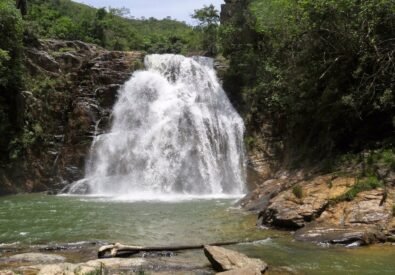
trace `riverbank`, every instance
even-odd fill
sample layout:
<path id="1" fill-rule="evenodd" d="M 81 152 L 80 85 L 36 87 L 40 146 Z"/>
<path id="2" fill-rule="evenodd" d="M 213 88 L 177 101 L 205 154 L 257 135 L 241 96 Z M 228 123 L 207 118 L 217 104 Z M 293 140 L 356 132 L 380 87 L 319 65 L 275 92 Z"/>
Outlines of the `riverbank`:
<path id="1" fill-rule="evenodd" d="M 259 168 L 254 173 L 261 177 L 255 190 L 251 192 L 238 203 L 246 210 L 259 214 L 257 225 L 295 232 L 294 236 L 296 240 L 303 241 L 351 246 L 369 245 L 374 243 L 393 242 L 395 238 L 395 215 L 394 211 L 395 199 L 395 172 L 392 163 L 394 154 L 390 151 L 365 152 L 365 159 L 350 155 L 348 160 L 344 161 L 329 173 L 318 172 L 313 170 L 280 170 L 270 176 L 264 173 L 259 173 Z"/>
<path id="2" fill-rule="evenodd" d="M 100 246 L 110 243 L 117 242 L 132 245 L 157 246 L 174 245 L 191 245 L 227 241 L 256 241 L 225 247 L 265 261 L 269 266 L 269 274 L 277 270 L 279 274 L 349 274 L 353 272 L 361 274 L 369 270 L 383 274 L 391 274 L 395 268 L 395 264 L 392 257 L 395 247 L 391 244 L 378 244 L 350 249 L 340 245 L 331 245 L 294 241 L 292 232 L 258 228 L 256 224 L 256 215 L 234 207 L 235 199 L 228 200 L 218 199 L 157 202 L 137 202 L 113 200 L 106 198 L 49 196 L 36 194 L 1 197 L 0 202 L 0 229 L 2 242 L 7 244 L 2 244 L 0 249 L 1 259 L 14 255 L 26 253 L 48 253 L 66 257 L 65 261 L 75 265 L 97 259 L 97 252 Z M 144 265 L 149 275 L 154 272 L 174 272 L 181 267 L 181 274 L 206 274 L 198 272 L 214 272 L 201 249 L 187 252 L 146 255 Z M 24 263 L 16 263 L 13 267 L 3 262 L 1 269 L 17 268 L 34 264 Z M 129 271 L 140 269 L 134 265 L 129 267 Z M 136 255 L 139 260 L 143 255 Z"/>

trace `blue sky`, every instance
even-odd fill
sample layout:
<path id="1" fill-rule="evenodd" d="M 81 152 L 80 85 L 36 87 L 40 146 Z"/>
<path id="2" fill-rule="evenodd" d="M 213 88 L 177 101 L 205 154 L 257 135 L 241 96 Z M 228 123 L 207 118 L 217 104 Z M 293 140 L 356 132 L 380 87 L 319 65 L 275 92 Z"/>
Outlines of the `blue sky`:
<path id="1" fill-rule="evenodd" d="M 169 16 L 176 19 L 190 23 L 194 23 L 190 16 L 194 10 L 202 7 L 205 5 L 214 4 L 220 11 L 220 5 L 225 2 L 222 0 L 130 0 L 126 1 L 108 0 L 75 0 L 75 2 L 84 3 L 96 7 L 108 7 L 110 6 L 116 8 L 125 7 L 130 9 L 131 15 L 138 18 L 145 16 L 146 18 L 153 17 L 160 19 Z"/>

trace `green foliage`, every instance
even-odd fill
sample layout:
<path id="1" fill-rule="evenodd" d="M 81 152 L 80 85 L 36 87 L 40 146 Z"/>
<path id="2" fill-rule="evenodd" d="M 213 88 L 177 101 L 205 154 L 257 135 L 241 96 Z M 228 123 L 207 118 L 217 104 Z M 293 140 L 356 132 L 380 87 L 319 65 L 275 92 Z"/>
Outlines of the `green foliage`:
<path id="1" fill-rule="evenodd" d="M 9 158 L 12 160 L 16 160 L 20 155 L 20 154 L 33 145 L 41 138 L 43 138 L 43 130 L 40 124 L 36 123 L 30 128 L 31 127 L 26 127 L 10 142 L 9 147 Z"/>
<path id="2" fill-rule="evenodd" d="M 201 36 L 200 32 L 182 22 L 171 19 L 170 17 L 162 20 L 158 20 L 154 18 L 144 19 L 146 18 L 136 19 L 130 15 L 130 11 L 124 8 L 118 9 L 113 8 L 105 9 L 106 8 L 95 9 L 85 5 L 73 2 L 69 0 L 53 0 L 49 1 L 39 0 L 31 0 L 29 6 L 29 12 L 26 18 L 28 25 L 32 32 L 43 38 L 54 38 L 70 40 L 79 40 L 98 44 L 108 49 L 115 50 L 142 50 L 151 53 L 185 53 L 199 50 L 201 43 Z"/>
<path id="3" fill-rule="evenodd" d="M 359 181 L 348 191 L 344 194 L 338 197 L 333 200 L 335 202 L 347 201 L 351 201 L 360 193 L 364 191 L 367 191 L 379 188 L 384 187 L 384 186 L 383 182 L 379 181 L 376 176 L 371 176 L 361 180 L 357 180 Z"/>
<path id="4" fill-rule="evenodd" d="M 34 94 L 41 96 L 38 94 L 47 94 L 52 92 L 56 90 L 56 87 L 59 82 L 63 80 L 64 79 L 55 79 L 50 77 L 44 76 L 39 76 L 41 77 L 27 78 L 26 81 L 26 86 L 30 92 L 31 91 Z"/>
<path id="5" fill-rule="evenodd" d="M 367 163 L 369 167 L 376 166 L 385 165 L 390 167 L 391 169 L 395 171 L 395 154 L 394 149 L 380 149 L 382 150 L 377 150 L 371 153 L 367 158 Z"/>
<path id="6" fill-rule="evenodd" d="M 206 6 L 206 4 L 203 8 L 195 10 L 193 16 L 192 14 L 192 18 L 198 20 L 200 26 L 204 27 L 208 27 L 214 25 L 218 25 L 219 21 L 219 12 L 215 7 L 215 6 L 211 4 L 212 5 Z"/>
<path id="7" fill-rule="evenodd" d="M 0 1 L 0 32 L 1 36 L 0 43 L 0 89 L 3 93 L 7 91 L 14 90 L 14 91 L 20 87 L 21 63 L 21 56 L 23 32 L 23 25 L 20 13 L 16 10 L 14 1 L 7 1 Z"/>
<path id="8" fill-rule="evenodd" d="M 10 60 L 9 52 L 4 50 L 0 49 L 0 77 L 0 84 L 1 86 L 5 86 L 8 82 L 8 78 L 7 77 L 3 77 L 6 75 L 8 68 L 8 66 L 7 65 Z"/>
<path id="9" fill-rule="evenodd" d="M 243 114 L 250 135 L 257 133 L 264 122 L 269 119 L 279 128 L 274 130 L 281 133 L 288 153 L 287 159 L 292 159 L 297 164 L 302 165 L 305 160 L 314 161 L 351 151 L 357 152 L 367 148 L 376 148 L 381 141 L 388 140 L 393 143 L 394 116 L 395 108 L 394 86 L 395 64 L 395 2 L 391 0 L 371 0 L 367 1 L 345 0 L 334 1 L 318 0 L 255 0 L 241 2 L 242 8 L 220 27 L 221 42 L 224 53 L 230 60 L 231 67 L 225 81 L 225 88 L 230 94 L 232 100 Z"/>
<path id="10" fill-rule="evenodd" d="M 252 136 L 247 136 L 244 138 L 244 142 L 247 149 L 251 149 L 255 146 L 256 142 L 256 138 Z"/>
<path id="11" fill-rule="evenodd" d="M 15 113 L 17 93 L 22 85 L 22 62 L 21 58 L 22 54 L 23 24 L 20 13 L 15 7 L 15 1 L 7 0 L 1 0 L 0 5 L 0 89 L 0 160 L 6 158 L 7 152 L 7 147 L 17 127 L 15 122 L 16 112 Z"/>
<path id="12" fill-rule="evenodd" d="M 303 198 L 303 191 L 301 186 L 297 185 L 292 188 L 292 192 L 296 198 L 301 199 Z"/>
<path id="13" fill-rule="evenodd" d="M 217 37 L 219 18 L 219 11 L 212 5 L 204 6 L 203 8 L 195 10 L 192 18 L 198 21 L 199 25 L 196 29 L 202 32 L 203 36 L 202 43 L 202 48 L 206 51 L 209 56 L 214 56 L 218 53 L 217 46 Z"/>

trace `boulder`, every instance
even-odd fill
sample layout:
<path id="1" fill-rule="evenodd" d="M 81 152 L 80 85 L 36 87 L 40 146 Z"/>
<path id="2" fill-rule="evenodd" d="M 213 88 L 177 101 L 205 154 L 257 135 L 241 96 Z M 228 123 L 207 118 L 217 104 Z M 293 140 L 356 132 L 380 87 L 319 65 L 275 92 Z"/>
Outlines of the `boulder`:
<path id="1" fill-rule="evenodd" d="M 74 272 L 75 266 L 71 264 L 60 264 L 58 265 L 55 264 L 51 265 L 47 265 L 43 266 L 37 274 L 38 275 L 72 275 L 76 274 Z"/>
<path id="2" fill-rule="evenodd" d="M 384 202 L 383 200 L 385 192 L 382 188 L 359 193 L 352 201 L 341 202 L 333 206 L 328 207 L 317 220 L 305 227 L 299 230 L 295 234 L 296 240 L 319 242 L 348 244 L 355 243 L 362 245 L 385 241 L 386 237 L 385 232 L 390 232 L 393 218 L 392 209 L 393 201 L 390 195 Z"/>
<path id="3" fill-rule="evenodd" d="M 106 259 L 101 259 L 89 261 L 82 265 L 89 266 L 96 268 L 102 267 L 108 269 L 117 269 L 125 267 L 138 267 L 144 264 L 145 260 L 141 258 L 110 258 Z"/>
<path id="4" fill-rule="evenodd" d="M 140 267 L 145 263 L 145 260 L 140 258 L 132 258 L 128 259 L 116 258 L 112 258 L 110 259 L 106 259 L 94 260 L 83 263 L 78 264 L 66 263 L 53 263 L 47 262 L 42 264 L 38 264 L 30 266 L 21 266 L 15 270 L 17 274 L 27 274 L 50 275 L 71 275 L 106 274 L 108 270 L 133 269 Z"/>
<path id="5" fill-rule="evenodd" d="M 222 247 L 212 246 L 204 246 L 204 252 L 206 256 L 212 265 L 213 269 L 217 271 L 224 271 L 237 270 L 247 268 L 251 271 L 252 270 L 259 270 L 262 274 L 267 268 L 267 264 L 260 259 L 256 259 L 250 258 L 245 255 L 238 252 L 226 249 Z M 244 274 L 243 272 L 239 274 Z"/>
<path id="6" fill-rule="evenodd" d="M 329 175 L 314 178 L 308 181 L 302 181 L 293 187 L 283 192 L 271 199 L 267 208 L 260 212 L 258 224 L 267 225 L 289 229 L 297 229 L 302 227 L 307 223 L 312 221 L 321 215 L 321 214 L 326 208 L 331 200 L 346 193 L 356 182 L 355 178 L 347 177 L 336 177 Z M 271 186 L 269 184 L 266 190 L 270 190 Z"/>
<path id="7" fill-rule="evenodd" d="M 336 226 L 332 224 L 322 224 L 314 222 L 297 231 L 294 236 L 296 240 L 314 242 L 321 243 L 340 244 L 349 245 L 351 244 L 364 245 L 372 243 L 377 242 L 378 239 L 383 239 L 384 237 L 377 228 L 373 227 L 365 226 L 354 227 Z"/>
<path id="8" fill-rule="evenodd" d="M 3 261 L 10 262 L 25 262 L 37 264 L 41 264 L 60 263 L 65 262 L 65 257 L 58 255 L 53 254 L 33 253 L 22 253 L 24 254 L 19 254 L 11 256 L 5 259 L 3 259 Z"/>
<path id="9" fill-rule="evenodd" d="M 262 274 L 261 270 L 257 267 L 253 266 L 249 266 L 244 268 L 236 269 L 232 270 L 218 273 L 216 274 L 227 275 L 258 275 Z"/>
<path id="10" fill-rule="evenodd" d="M 290 182 L 286 180 L 280 179 L 272 179 L 266 181 L 261 185 L 253 191 L 248 194 L 242 199 L 237 204 L 241 206 L 248 211 L 258 212 L 266 209 L 269 204 L 271 199 L 278 195 L 281 192 L 290 187 Z"/>
<path id="11" fill-rule="evenodd" d="M 25 51 L 29 64 L 33 67 L 41 69 L 41 72 L 47 72 L 56 74 L 60 73 L 60 67 L 58 63 L 53 56 L 51 56 L 48 52 L 41 50 L 40 50 L 33 48 L 29 48 Z"/>

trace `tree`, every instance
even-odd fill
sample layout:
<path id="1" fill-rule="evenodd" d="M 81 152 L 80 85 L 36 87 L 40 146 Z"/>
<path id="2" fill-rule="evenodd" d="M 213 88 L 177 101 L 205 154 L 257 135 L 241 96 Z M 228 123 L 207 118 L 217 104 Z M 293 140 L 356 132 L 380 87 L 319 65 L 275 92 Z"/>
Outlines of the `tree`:
<path id="1" fill-rule="evenodd" d="M 15 7 L 13 1 L 7 1 L 0 1 L 0 31 L 1 35 L 0 44 L 0 134 L 0 155 L 4 156 L 10 139 L 11 133 L 16 127 L 16 117 L 18 114 L 16 111 L 16 101 L 17 95 L 21 87 L 22 77 L 22 59 L 21 61 L 22 51 L 23 25 L 21 16 L 19 12 Z"/>
<path id="2" fill-rule="evenodd" d="M 12 4 L 8 1 L 0 2 L 0 32 L 2 36 L 0 43 L 0 90 L 14 90 L 14 88 L 19 86 L 20 79 L 19 78 L 20 75 L 22 47 L 23 27 L 21 16 Z"/>
<path id="3" fill-rule="evenodd" d="M 255 138 L 261 136 L 262 126 L 269 121 L 275 128 L 272 134 L 284 140 L 284 159 L 297 165 L 309 160 L 313 163 L 318 159 L 333 159 L 338 154 L 378 148 L 382 144 L 394 144 L 395 84 L 394 78 L 395 74 L 395 2 L 391 0 L 373 0 L 365 1 L 343 0 L 330 1 L 324 0 L 305 0 L 301 1 L 281 0 L 255 0 L 245 1 L 245 7 L 235 10 L 230 19 L 221 24 L 221 40 L 225 55 L 230 61 L 230 67 L 224 81 L 225 88 L 233 96 L 233 91 L 237 92 L 241 112 L 245 119 L 248 133 Z"/>
<path id="4" fill-rule="evenodd" d="M 193 19 L 198 20 L 199 24 L 199 26 L 204 27 L 217 26 L 219 22 L 219 11 L 212 4 L 208 6 L 205 5 L 202 9 L 200 9 L 194 10 L 194 14 L 192 16 Z"/>
<path id="5" fill-rule="evenodd" d="M 105 24 L 104 19 L 106 18 L 107 14 L 107 12 L 105 8 L 99 8 L 96 13 L 96 17 L 93 23 L 93 37 L 98 41 L 101 46 L 105 46 L 106 44 Z"/>
<path id="6" fill-rule="evenodd" d="M 207 51 L 207 54 L 211 56 L 215 56 L 217 52 L 217 35 L 219 20 L 219 12 L 212 4 L 208 6 L 205 6 L 201 9 L 194 10 L 194 14 L 192 14 L 192 18 L 198 21 L 198 27 L 203 33 L 202 45 L 203 49 Z"/>
<path id="7" fill-rule="evenodd" d="M 16 0 L 16 4 L 17 10 L 18 8 L 21 12 L 21 13 L 23 16 L 27 14 L 27 0 Z"/>

